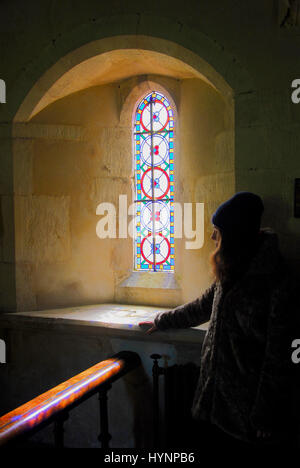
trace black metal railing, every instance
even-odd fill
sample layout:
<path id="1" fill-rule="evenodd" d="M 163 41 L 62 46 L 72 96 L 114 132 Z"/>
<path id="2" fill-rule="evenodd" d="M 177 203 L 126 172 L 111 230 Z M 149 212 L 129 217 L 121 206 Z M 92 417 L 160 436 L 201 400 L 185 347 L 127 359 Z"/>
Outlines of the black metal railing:
<path id="1" fill-rule="evenodd" d="M 64 423 L 68 419 L 70 411 L 98 392 L 99 397 L 100 421 L 100 432 L 98 439 L 102 448 L 108 448 L 111 437 L 108 424 L 107 392 L 111 387 L 112 383 L 132 370 L 140 365 L 140 359 L 137 353 L 129 351 L 123 351 L 99 363 L 31 400 L 23 405 L 8 413 L 0 417 L 0 445 L 7 445 L 24 439 L 48 425 L 54 422 L 54 444 L 56 448 L 60 448 L 64 447 Z"/>
<path id="2" fill-rule="evenodd" d="M 167 449 L 174 448 L 187 447 L 191 444 L 196 423 L 192 420 L 191 411 L 192 403 L 195 390 L 199 375 L 199 367 L 193 363 L 189 363 L 182 365 L 175 364 L 170 367 L 160 367 L 158 361 L 163 357 L 156 353 L 150 356 L 153 360 L 152 375 L 153 373 L 153 435 L 154 447 Z M 160 391 L 160 380 L 162 380 L 162 387 Z M 159 378 L 163 375 L 163 379 Z"/>

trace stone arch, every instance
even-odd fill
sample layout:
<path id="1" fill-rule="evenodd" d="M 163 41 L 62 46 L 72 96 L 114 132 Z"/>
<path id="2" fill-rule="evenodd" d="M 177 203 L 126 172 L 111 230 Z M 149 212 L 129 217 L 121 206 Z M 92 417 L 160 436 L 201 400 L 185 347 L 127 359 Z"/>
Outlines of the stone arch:
<path id="1" fill-rule="evenodd" d="M 174 112 L 175 116 L 175 120 L 177 121 L 178 98 L 175 93 L 170 90 L 169 91 L 165 84 L 161 84 L 158 78 L 153 77 L 153 79 L 144 79 L 141 81 L 129 91 L 123 101 L 121 106 L 120 117 L 120 124 L 126 126 L 132 126 L 136 107 L 145 94 L 150 92 L 154 89 L 160 92 L 166 96 L 170 103 Z"/>
<path id="2" fill-rule="evenodd" d="M 63 35 L 57 43 L 55 51 L 45 50 L 32 66 L 33 70 L 22 73 L 15 84 L 12 94 L 15 101 L 16 112 L 13 118 L 14 122 L 25 122 L 29 120 L 32 113 L 42 98 L 59 78 L 76 66 L 92 57 L 119 49 L 127 49 L 150 50 L 176 58 L 194 69 L 202 78 L 212 84 L 226 99 L 231 99 L 233 94 L 243 91 L 248 91 L 251 87 L 252 81 L 245 70 L 239 65 L 235 58 L 226 53 L 218 44 L 199 32 L 189 31 L 179 45 L 177 32 L 169 28 L 169 35 L 167 39 L 153 35 L 149 36 L 134 34 L 112 36 L 94 40 L 90 37 L 91 41 L 76 48 L 69 46 L 70 51 L 63 50 L 67 44 L 63 42 Z M 78 46 L 78 38 L 74 44 Z M 116 18 L 110 21 L 118 22 Z M 83 31 L 81 37 L 84 38 Z M 172 40 L 176 37 L 176 42 Z M 82 39 L 83 43 L 87 41 Z"/>

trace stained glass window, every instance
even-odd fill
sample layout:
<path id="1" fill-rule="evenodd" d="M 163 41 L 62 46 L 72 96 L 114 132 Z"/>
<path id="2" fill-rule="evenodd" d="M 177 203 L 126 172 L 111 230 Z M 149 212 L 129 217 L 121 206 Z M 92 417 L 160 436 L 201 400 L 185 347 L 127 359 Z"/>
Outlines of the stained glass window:
<path id="1" fill-rule="evenodd" d="M 146 96 L 138 105 L 135 116 L 134 131 L 135 175 L 135 270 L 142 271 L 174 271 L 174 113 L 167 98 L 160 93 L 153 91 Z"/>

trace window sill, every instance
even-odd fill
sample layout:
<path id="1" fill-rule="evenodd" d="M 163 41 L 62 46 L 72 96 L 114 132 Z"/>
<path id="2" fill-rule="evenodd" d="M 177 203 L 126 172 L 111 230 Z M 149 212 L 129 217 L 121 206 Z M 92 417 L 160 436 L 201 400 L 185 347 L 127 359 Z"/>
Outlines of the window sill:
<path id="1" fill-rule="evenodd" d="M 0 316 L 0 328 L 5 329 L 42 329 L 50 332 L 73 333 L 83 335 L 119 337 L 119 338 L 170 343 L 202 343 L 208 324 L 206 323 L 194 328 L 176 330 L 158 331 L 148 336 L 144 330 L 139 327 L 138 323 L 144 321 L 152 321 L 157 313 L 169 309 L 145 306 L 114 304 L 98 304 L 94 305 L 58 309 L 39 311 L 25 312 L 5 313 Z"/>
<path id="2" fill-rule="evenodd" d="M 124 280 L 118 284 L 118 287 L 123 288 L 139 288 L 154 289 L 181 290 L 181 288 L 177 282 L 174 273 L 164 272 L 146 272 L 132 271 L 129 277 Z"/>

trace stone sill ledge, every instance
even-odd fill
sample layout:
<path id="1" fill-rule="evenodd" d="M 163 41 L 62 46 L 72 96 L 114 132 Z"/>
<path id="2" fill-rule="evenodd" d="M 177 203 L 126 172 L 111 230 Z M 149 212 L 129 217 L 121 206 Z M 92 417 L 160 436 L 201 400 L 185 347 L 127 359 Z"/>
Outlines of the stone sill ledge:
<path id="1" fill-rule="evenodd" d="M 166 272 L 159 272 L 131 271 L 130 276 L 118 284 L 118 288 L 135 288 L 156 289 L 179 290 L 181 289 L 176 280 L 174 273 Z"/>
<path id="2" fill-rule="evenodd" d="M 39 329 L 56 332 L 98 336 L 96 337 L 107 336 L 146 341 L 152 341 L 170 343 L 202 343 L 208 324 L 206 323 L 194 328 L 176 330 L 158 331 L 148 336 L 144 330 L 139 327 L 138 323 L 142 321 L 152 320 L 158 312 L 164 311 L 170 309 L 134 305 L 112 304 L 98 304 L 94 305 L 37 311 L 5 313 L 0 316 L 0 328 L 4 329 Z"/>

